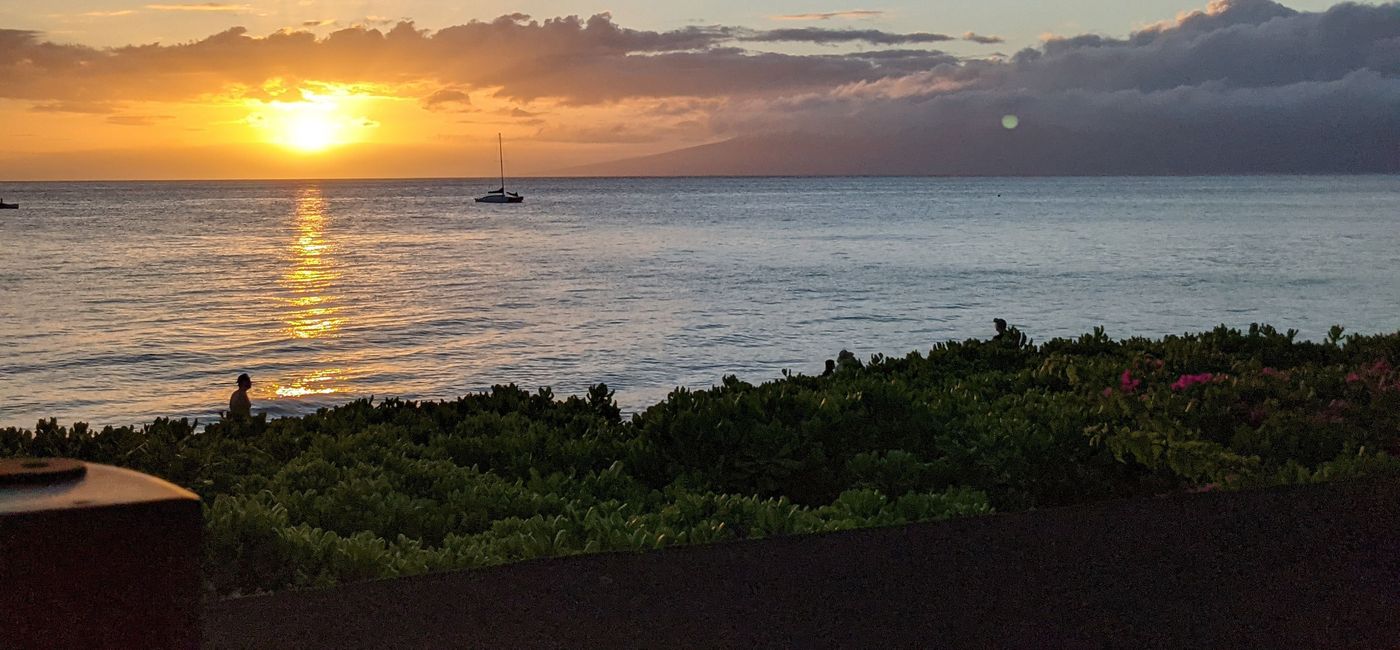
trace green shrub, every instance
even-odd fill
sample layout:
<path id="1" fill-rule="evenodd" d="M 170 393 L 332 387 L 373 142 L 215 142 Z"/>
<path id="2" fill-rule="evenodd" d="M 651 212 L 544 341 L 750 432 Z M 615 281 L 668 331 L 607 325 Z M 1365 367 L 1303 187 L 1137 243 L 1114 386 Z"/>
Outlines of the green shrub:
<path id="1" fill-rule="evenodd" d="M 829 377 L 791 375 L 757 386 L 730 376 L 711 390 L 680 390 L 625 421 L 608 387 L 596 385 L 585 396 L 556 399 L 547 388 L 531 393 L 509 385 L 446 402 L 356 401 L 301 417 L 231 423 L 158 419 L 145 427 L 102 428 L 42 421 L 33 429 L 0 429 L 0 456 L 65 456 L 134 468 L 192 488 L 205 500 L 205 575 L 210 594 L 244 594 L 600 551 L 625 551 L 923 521 L 1186 490 L 1226 489 L 1400 474 L 1400 335 L 1356 336 L 1337 329 L 1322 343 L 1296 341 L 1293 333 L 1256 326 L 1153 339 L 1111 340 L 1104 331 L 1035 345 L 1025 340 L 948 342 L 921 353 L 844 363 Z"/>

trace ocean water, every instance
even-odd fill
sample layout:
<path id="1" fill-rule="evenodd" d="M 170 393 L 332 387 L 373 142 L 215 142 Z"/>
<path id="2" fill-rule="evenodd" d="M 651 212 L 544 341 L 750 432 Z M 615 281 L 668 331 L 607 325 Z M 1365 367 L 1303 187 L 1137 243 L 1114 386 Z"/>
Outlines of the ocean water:
<path id="1" fill-rule="evenodd" d="M 359 397 L 448 398 L 507 382 L 569 395 L 606 381 L 627 409 L 645 408 L 677 386 L 709 387 L 729 373 L 754 382 L 777 378 L 783 369 L 814 374 L 840 350 L 898 355 L 950 339 L 990 336 L 993 317 L 1004 317 L 1036 340 L 1080 334 L 1102 324 L 1112 336 L 1158 335 L 1262 321 L 1320 339 L 1333 323 L 1367 334 L 1400 330 L 1400 178 L 1396 177 L 1249 177 L 1237 178 L 933 179 L 928 178 L 526 179 L 512 185 L 528 198 L 517 207 L 472 203 L 490 181 L 317 181 L 181 183 L 0 183 L 0 195 L 23 206 L 0 214 L 0 426 L 32 426 L 41 416 L 115 426 L 165 417 L 212 418 L 225 407 L 238 372 L 253 375 L 255 411 L 292 415 Z"/>

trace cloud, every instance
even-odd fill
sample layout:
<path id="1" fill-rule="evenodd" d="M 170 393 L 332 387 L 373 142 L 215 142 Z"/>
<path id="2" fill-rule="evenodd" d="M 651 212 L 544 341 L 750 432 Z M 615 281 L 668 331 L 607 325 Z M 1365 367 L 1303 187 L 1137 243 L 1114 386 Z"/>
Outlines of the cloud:
<path id="1" fill-rule="evenodd" d="M 429 110 L 453 110 L 462 111 L 471 109 L 472 103 L 467 92 L 453 88 L 443 88 L 422 99 L 422 105 Z"/>
<path id="2" fill-rule="evenodd" d="M 956 40 L 953 36 L 931 33 L 894 33 L 877 30 L 825 29 L 823 28 L 786 28 L 755 32 L 744 36 L 739 40 L 759 42 L 793 42 L 834 43 L 858 41 L 874 44 L 889 45 L 944 42 Z"/>
<path id="3" fill-rule="evenodd" d="M 293 97 L 318 83 L 350 84 L 412 99 L 428 110 L 477 103 L 487 115 L 518 104 L 550 111 L 540 137 L 573 142 L 641 142 L 647 137 L 702 142 L 731 139 L 733 143 L 686 154 L 685 173 L 707 165 L 785 173 L 804 169 L 907 173 L 1180 173 L 1242 171 L 1400 171 L 1400 5 L 1339 4 L 1323 12 L 1299 12 L 1267 0 L 1214 0 L 1202 9 L 1121 37 L 1086 35 L 1055 37 L 1007 57 L 972 59 L 918 46 L 957 40 L 995 44 L 997 37 L 816 28 L 761 30 L 731 25 L 694 25 L 666 31 L 634 30 L 618 24 L 607 14 L 539 20 L 520 13 L 428 31 L 403 20 L 384 30 L 363 26 L 337 29 L 324 36 L 290 30 L 257 37 L 238 27 L 190 43 L 101 49 L 51 43 L 32 30 L 0 30 L 0 97 L 28 101 L 37 111 L 113 110 L 117 102 Z M 819 55 L 764 51 L 765 43 L 829 45 Z M 1000 125 L 1003 114 L 1018 114 L 1021 127 L 1009 132 Z M 688 108 L 666 115 L 662 104 Z"/>
<path id="4" fill-rule="evenodd" d="M 887 68 L 879 58 L 830 55 L 794 55 L 735 48 L 736 42 L 777 41 L 899 43 L 940 42 L 951 37 L 931 34 L 894 34 L 872 30 L 777 30 L 762 32 L 727 26 L 692 26 L 664 32 L 634 30 L 619 26 L 606 14 L 538 20 L 514 13 L 488 22 L 475 21 L 430 32 L 403 21 L 386 31 L 362 27 L 342 28 L 320 38 L 307 31 L 284 31 L 257 38 L 239 26 L 192 43 L 99 49 L 42 42 L 34 32 L 0 29 L 0 97 L 53 101 L 139 98 L 175 102 L 224 92 L 240 92 L 256 97 L 266 81 L 275 78 L 390 85 L 431 83 L 492 91 L 503 97 L 521 101 L 552 97 L 569 104 L 601 103 L 640 97 L 704 96 L 804 91 L 902 73 L 907 65 Z"/>
<path id="5" fill-rule="evenodd" d="M 144 8 L 155 11 L 186 12 L 227 12 L 234 13 L 251 11 L 251 6 L 244 4 L 231 4 L 212 2 L 200 3 L 162 4 L 147 4 Z"/>
<path id="6" fill-rule="evenodd" d="M 80 16 L 87 17 L 117 17 L 133 15 L 137 13 L 136 10 L 126 10 L 100 11 L 90 11 L 79 14 Z"/>
<path id="7" fill-rule="evenodd" d="M 1002 37 L 990 35 L 981 35 L 970 31 L 963 34 L 962 40 L 980 44 L 998 44 L 1006 42 Z"/>
<path id="8" fill-rule="evenodd" d="M 301 27 L 312 28 L 336 25 L 337 21 L 334 19 L 321 19 L 319 20 L 311 20 L 300 22 Z"/>
<path id="9" fill-rule="evenodd" d="M 44 113 L 104 114 L 116 112 L 115 106 L 109 102 L 60 101 L 35 104 L 29 107 L 29 112 Z"/>
<path id="10" fill-rule="evenodd" d="M 864 61 L 877 67 L 884 74 L 880 79 L 890 82 L 896 82 L 907 79 L 909 75 L 921 74 L 945 66 L 955 66 L 963 62 L 960 57 L 938 50 L 910 49 L 884 49 L 846 54 L 841 56 L 850 60 Z"/>
<path id="11" fill-rule="evenodd" d="M 794 21 L 811 21 L 818 20 L 823 21 L 835 19 L 857 19 L 874 18 L 884 15 L 885 11 L 875 10 L 849 10 L 843 11 L 807 13 L 771 16 L 773 20 Z"/>
<path id="12" fill-rule="evenodd" d="M 401 18 L 397 19 L 379 16 L 375 16 L 371 15 L 364 18 L 360 23 L 361 25 L 375 27 L 391 26 L 399 22 L 412 22 L 407 18 Z"/>
<path id="13" fill-rule="evenodd" d="M 1092 35 L 1052 39 L 1005 62 L 964 60 L 898 76 L 847 83 L 831 90 L 729 101 L 710 116 L 711 128 L 731 141 L 648 159 L 635 166 L 597 167 L 591 173 L 658 173 L 1132 174 L 1400 172 L 1400 6 L 1340 4 L 1324 12 L 1298 12 L 1265 0 L 1215 0 L 1208 8 L 1118 39 Z M 1019 116 L 1020 127 L 1008 131 L 1000 122 L 1006 113 Z"/>

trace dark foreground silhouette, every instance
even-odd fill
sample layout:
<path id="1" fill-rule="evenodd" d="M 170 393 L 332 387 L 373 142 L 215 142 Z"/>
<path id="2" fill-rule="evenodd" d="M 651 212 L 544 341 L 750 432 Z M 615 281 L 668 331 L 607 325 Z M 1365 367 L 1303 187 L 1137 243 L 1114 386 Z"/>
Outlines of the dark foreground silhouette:
<path id="1" fill-rule="evenodd" d="M 487 570 L 457 572 L 218 602 L 206 609 L 205 641 L 210 648 L 563 647 L 975 647 L 1054 648 L 1155 647 L 1383 648 L 1400 638 L 1400 584 L 1393 579 L 1400 567 L 1400 483 L 1392 479 L 1244 492 L 1183 495 L 899 527 L 630 553 L 541 560 Z"/>

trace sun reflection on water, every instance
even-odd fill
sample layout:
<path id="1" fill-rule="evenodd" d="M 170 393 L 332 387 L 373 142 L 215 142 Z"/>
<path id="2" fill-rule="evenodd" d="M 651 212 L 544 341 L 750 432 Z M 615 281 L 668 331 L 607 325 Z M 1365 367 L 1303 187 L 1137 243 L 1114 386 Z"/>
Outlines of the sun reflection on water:
<path id="1" fill-rule="evenodd" d="M 334 250 L 325 239 L 326 204 L 319 187 L 312 186 L 303 189 L 297 199 L 293 223 L 299 232 L 290 249 L 292 266 L 283 277 L 282 284 L 291 291 L 292 297 L 286 301 L 291 308 L 286 322 L 290 336 L 300 339 L 310 339 L 334 335 L 343 323 L 335 297 L 329 293 L 333 288 L 333 282 L 340 277 L 329 254 Z"/>
<path id="2" fill-rule="evenodd" d="M 315 371 L 306 375 L 293 379 L 290 384 L 276 387 L 275 392 L 276 396 L 293 398 L 314 395 L 327 395 L 339 392 L 339 388 L 328 384 L 339 381 L 344 373 L 344 369 L 336 368 Z"/>
<path id="3" fill-rule="evenodd" d="M 283 290 L 283 334 L 293 340 L 322 343 L 318 356 L 328 353 L 345 322 L 340 296 L 336 292 L 336 283 L 342 277 L 335 258 L 336 246 L 325 235 L 328 218 L 327 202 L 318 186 L 308 186 L 299 191 L 292 219 L 294 235 L 287 249 L 288 266 L 279 283 Z M 299 398 L 345 392 L 344 381 L 351 371 L 329 358 L 321 358 L 309 365 L 337 364 L 332 367 L 308 368 L 291 373 L 291 378 L 276 382 L 270 389 L 278 398 Z"/>

